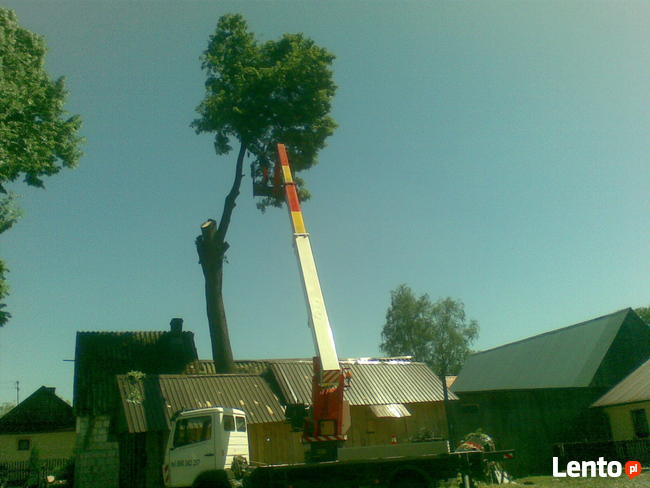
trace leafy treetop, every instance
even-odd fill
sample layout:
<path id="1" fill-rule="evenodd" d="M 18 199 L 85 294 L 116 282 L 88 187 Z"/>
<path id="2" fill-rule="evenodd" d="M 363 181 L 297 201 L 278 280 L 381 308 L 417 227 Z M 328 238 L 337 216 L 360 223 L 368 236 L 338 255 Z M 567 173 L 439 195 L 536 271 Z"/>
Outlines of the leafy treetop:
<path id="1" fill-rule="evenodd" d="M 63 77 L 52 82 L 44 68 L 45 46 L 41 37 L 19 26 L 14 11 L 0 8 L 0 192 L 5 192 L 3 185 L 22 176 L 28 185 L 43 187 L 42 177 L 58 173 L 62 168 L 75 166 L 81 154 L 78 148 L 81 140 L 77 132 L 82 122 L 77 115 L 67 117 L 63 107 L 66 94 Z"/>
<path id="2" fill-rule="evenodd" d="M 316 155 L 337 126 L 330 116 L 331 100 L 336 90 L 331 68 L 334 56 L 301 34 L 285 34 L 278 40 L 270 40 L 260 44 L 248 30 L 247 23 L 240 14 L 231 14 L 220 17 L 215 33 L 211 36 L 208 47 L 202 57 L 202 67 L 207 73 L 205 98 L 196 110 L 200 116 L 192 124 L 197 133 L 214 132 L 214 144 L 217 154 L 226 154 L 232 150 L 231 139 L 236 139 L 254 158 L 254 177 L 259 177 L 274 158 L 275 143 L 283 142 L 290 152 L 294 171 L 306 170 L 317 163 Z M 257 207 L 264 209 L 269 205 L 280 206 L 283 200 L 271 195 L 263 198 Z M 308 193 L 302 190 L 301 199 L 308 198 Z"/>
<path id="3" fill-rule="evenodd" d="M 409 355 L 428 364 L 437 375 L 458 374 L 470 350 L 469 346 L 478 338 L 479 327 L 477 321 L 466 319 L 463 302 L 448 297 L 432 303 L 427 294 L 417 297 L 407 285 L 402 284 L 391 292 L 391 304 L 386 313 L 386 321 L 381 334 L 382 338 L 381 348 L 385 353 L 396 356 Z"/>
<path id="4" fill-rule="evenodd" d="M 634 310 L 637 314 L 646 324 L 650 325 L 650 306 L 646 306 L 648 307 L 639 307 Z"/>

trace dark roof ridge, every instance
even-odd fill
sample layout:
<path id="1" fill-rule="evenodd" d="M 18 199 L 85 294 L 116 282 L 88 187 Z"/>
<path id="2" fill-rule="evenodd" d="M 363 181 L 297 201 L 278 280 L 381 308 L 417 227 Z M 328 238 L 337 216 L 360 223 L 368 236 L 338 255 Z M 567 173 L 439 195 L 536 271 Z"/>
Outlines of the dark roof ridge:
<path id="1" fill-rule="evenodd" d="M 540 337 L 557 333 L 580 326 L 583 326 L 595 321 L 600 320 L 604 318 L 613 316 L 623 312 L 628 313 L 633 310 L 631 307 L 627 307 L 608 314 L 603 315 L 592 319 L 549 331 L 545 332 L 529 337 L 491 348 L 473 353 L 472 355 L 478 355 L 494 351 L 499 349 L 526 342 Z"/>

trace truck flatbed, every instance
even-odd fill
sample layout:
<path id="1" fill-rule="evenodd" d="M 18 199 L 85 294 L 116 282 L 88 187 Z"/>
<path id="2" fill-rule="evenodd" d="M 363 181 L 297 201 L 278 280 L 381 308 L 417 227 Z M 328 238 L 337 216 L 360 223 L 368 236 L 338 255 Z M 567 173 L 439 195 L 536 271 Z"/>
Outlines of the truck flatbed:
<path id="1" fill-rule="evenodd" d="M 353 488 L 369 487 L 402 488 L 412 487 L 425 488 L 436 486 L 440 480 L 454 478 L 460 473 L 468 478 L 473 478 L 482 471 L 484 461 L 508 459 L 512 457 L 512 450 L 486 452 L 476 451 L 456 451 L 447 453 L 427 454 L 412 456 L 387 456 L 379 458 L 329 461 L 314 463 L 303 463 L 261 466 L 253 469 L 243 484 L 245 488 L 320 488 L 324 487 Z"/>

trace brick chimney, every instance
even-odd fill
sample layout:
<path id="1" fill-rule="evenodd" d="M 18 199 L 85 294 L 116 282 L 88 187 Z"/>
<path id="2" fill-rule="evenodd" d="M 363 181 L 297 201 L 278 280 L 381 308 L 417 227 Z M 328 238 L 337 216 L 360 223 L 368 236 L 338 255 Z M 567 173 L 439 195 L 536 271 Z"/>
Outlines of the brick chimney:
<path id="1" fill-rule="evenodd" d="M 183 323 L 183 319 L 181 318 L 172 318 L 170 322 L 170 330 L 173 335 L 179 335 L 182 333 Z"/>

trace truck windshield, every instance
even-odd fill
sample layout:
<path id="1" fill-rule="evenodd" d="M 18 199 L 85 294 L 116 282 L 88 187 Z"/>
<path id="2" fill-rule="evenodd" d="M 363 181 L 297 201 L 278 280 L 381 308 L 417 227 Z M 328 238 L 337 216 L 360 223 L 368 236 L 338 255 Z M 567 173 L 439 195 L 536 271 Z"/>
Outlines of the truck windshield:
<path id="1" fill-rule="evenodd" d="M 224 414 L 223 417 L 223 425 L 224 431 L 230 432 L 235 431 L 235 424 L 233 415 L 228 415 Z"/>
<path id="2" fill-rule="evenodd" d="M 211 439 L 212 435 L 212 420 L 210 416 L 203 417 L 197 417 L 182 419 L 176 422 L 176 429 L 174 433 L 174 437 L 173 446 L 176 447 L 182 446 Z"/>

